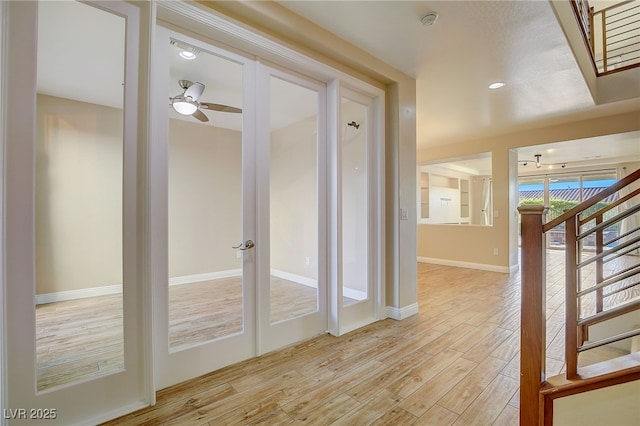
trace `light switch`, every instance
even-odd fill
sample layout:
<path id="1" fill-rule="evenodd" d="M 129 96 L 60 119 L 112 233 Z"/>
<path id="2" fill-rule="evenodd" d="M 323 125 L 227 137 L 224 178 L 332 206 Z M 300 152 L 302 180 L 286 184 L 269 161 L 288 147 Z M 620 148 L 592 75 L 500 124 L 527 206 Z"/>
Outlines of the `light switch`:
<path id="1" fill-rule="evenodd" d="M 406 208 L 402 208 L 402 206 L 400 210 L 401 216 L 401 220 L 408 220 L 408 209 Z"/>

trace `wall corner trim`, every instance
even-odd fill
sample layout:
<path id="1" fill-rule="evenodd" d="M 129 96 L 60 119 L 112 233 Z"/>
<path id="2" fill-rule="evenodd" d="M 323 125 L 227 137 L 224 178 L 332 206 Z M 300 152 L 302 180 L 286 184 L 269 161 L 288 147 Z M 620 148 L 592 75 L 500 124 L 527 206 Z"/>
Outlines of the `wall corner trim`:
<path id="1" fill-rule="evenodd" d="M 391 318 L 397 320 L 402 320 L 419 313 L 419 307 L 417 302 L 410 305 L 400 308 L 389 306 L 386 307 L 386 312 L 387 318 Z"/>

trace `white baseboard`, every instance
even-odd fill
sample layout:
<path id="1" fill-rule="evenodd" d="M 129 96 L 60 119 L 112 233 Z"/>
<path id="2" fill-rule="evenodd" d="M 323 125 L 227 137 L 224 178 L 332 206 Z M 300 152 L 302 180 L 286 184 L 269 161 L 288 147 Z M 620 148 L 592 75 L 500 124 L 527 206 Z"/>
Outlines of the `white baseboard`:
<path id="1" fill-rule="evenodd" d="M 35 300 L 36 305 L 71 300 L 83 298 L 101 296 L 122 293 L 122 284 L 117 284 L 113 285 L 82 289 L 72 290 L 50 293 L 36 295 Z"/>
<path id="2" fill-rule="evenodd" d="M 397 320 L 401 320 L 417 314 L 419 313 L 419 307 L 417 302 L 410 305 L 400 308 L 389 306 L 386 307 L 386 313 L 387 317 Z"/>
<path id="3" fill-rule="evenodd" d="M 316 279 L 314 279 L 275 269 L 272 269 L 270 272 L 272 276 L 307 286 L 317 288 L 318 284 Z"/>
<path id="4" fill-rule="evenodd" d="M 35 300 L 36 305 L 92 297 L 122 293 L 122 284 L 104 286 L 48 293 L 36 295 Z M 230 270 L 215 272 L 175 277 L 169 279 L 169 285 L 177 285 L 234 277 L 243 275 L 240 268 L 235 270 Z"/>
<path id="5" fill-rule="evenodd" d="M 362 291 L 357 290 L 345 287 L 343 287 L 343 296 L 352 299 L 360 301 L 362 300 L 366 300 L 367 298 L 367 293 Z"/>
<path id="6" fill-rule="evenodd" d="M 228 270 L 213 272 L 189 275 L 185 276 L 181 276 L 169 278 L 169 285 L 176 285 L 187 284 L 206 281 L 220 279 L 242 276 L 242 269 L 236 269 L 232 270 Z"/>
<path id="7" fill-rule="evenodd" d="M 517 271 L 518 267 L 517 265 L 509 267 L 505 267 L 496 265 L 483 264 L 468 262 L 459 261 L 444 259 L 440 259 L 424 257 L 418 257 L 417 261 L 421 263 L 428 263 L 441 265 L 458 267 L 482 270 L 494 272 L 509 273 Z"/>

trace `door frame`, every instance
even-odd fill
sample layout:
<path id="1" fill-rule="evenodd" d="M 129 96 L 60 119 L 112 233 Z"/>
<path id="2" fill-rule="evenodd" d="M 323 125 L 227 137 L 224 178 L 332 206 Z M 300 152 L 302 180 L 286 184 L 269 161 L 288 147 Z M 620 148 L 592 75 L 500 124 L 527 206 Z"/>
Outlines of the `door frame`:
<path id="1" fill-rule="evenodd" d="M 153 14 L 153 5 L 140 3 L 88 1 L 94 7 L 125 18 L 127 46 L 125 56 L 125 76 L 123 152 L 123 230 L 123 297 L 124 369 L 95 378 L 78 381 L 37 392 L 35 336 L 35 174 L 36 72 L 38 32 L 37 27 L 38 2 L 3 2 L 2 79 L 2 119 L 5 125 L 2 143 L 6 162 L 2 177 L 6 189 L 3 195 L 4 257 L 3 289 L 10 304 L 4 303 L 7 321 L 4 325 L 5 341 L 3 367 L 3 402 L 8 409 L 27 409 L 24 419 L 29 420 L 29 408 L 55 410 L 51 424 L 98 423 L 146 406 L 153 401 L 153 390 L 146 366 L 151 363 L 150 338 L 150 324 L 139 312 L 151 312 L 144 272 L 146 268 L 144 250 L 147 235 L 137 220 L 144 210 L 143 154 L 146 148 L 146 88 L 140 81 L 141 72 L 147 69 L 150 50 L 148 35 Z M 12 99 L 11 110 L 6 109 L 7 99 Z"/>
<path id="2" fill-rule="evenodd" d="M 255 249 L 258 258 L 257 281 L 257 315 L 256 334 L 257 356 L 328 331 L 328 288 L 327 284 L 328 272 L 327 245 L 328 211 L 322 207 L 327 205 L 328 181 L 326 129 L 327 101 L 326 84 L 289 70 L 258 60 L 257 67 L 258 93 L 256 154 L 257 158 L 257 236 L 259 243 Z M 270 80 L 271 76 L 311 90 L 318 92 L 318 107 L 316 148 L 317 162 L 317 248 L 318 254 L 317 265 L 317 285 L 318 311 L 275 323 L 270 319 L 271 260 L 270 243 L 271 239 L 270 220 L 270 143 Z"/>
<path id="3" fill-rule="evenodd" d="M 154 144 L 150 158 L 150 201 L 153 213 L 149 218 L 154 241 L 151 245 L 152 271 L 154 290 L 154 377 L 156 389 L 162 389 L 174 384 L 205 374 L 251 357 L 255 356 L 255 307 L 256 303 L 255 280 L 256 273 L 254 249 L 243 251 L 243 331 L 234 335 L 173 350 L 169 348 L 168 310 L 169 306 L 168 233 L 168 163 L 169 159 L 168 144 L 168 122 L 169 118 L 166 97 L 166 83 L 169 78 L 169 58 L 156 46 L 152 79 L 151 103 L 152 111 L 150 130 Z M 242 235 L 238 235 L 238 241 L 256 240 L 255 199 L 255 106 L 256 93 L 255 86 L 255 61 L 205 41 L 200 40 L 158 24 L 156 40 L 164 39 L 168 42 L 170 37 L 184 42 L 210 54 L 222 57 L 243 65 L 242 184 Z M 218 356 L 211 357 L 214 346 L 219 346 Z"/>
<path id="4" fill-rule="evenodd" d="M 331 189 L 331 211 L 330 276 L 330 302 L 331 306 L 329 330 L 332 335 L 339 336 L 386 317 L 385 300 L 385 237 L 385 199 L 384 102 L 384 94 L 363 91 L 360 86 L 349 85 L 336 80 L 329 87 L 329 103 L 337 106 L 330 116 L 331 122 L 329 128 L 330 135 Z M 370 214 L 367 235 L 369 239 L 366 249 L 368 250 L 368 300 L 345 307 L 343 303 L 342 234 L 342 161 L 341 149 L 343 129 L 342 110 L 341 106 L 343 97 L 367 106 L 367 116 L 366 131 L 370 136 L 366 137 L 367 147 L 367 166 L 372 172 L 368 173 L 367 186 L 369 190 L 368 209 Z"/>

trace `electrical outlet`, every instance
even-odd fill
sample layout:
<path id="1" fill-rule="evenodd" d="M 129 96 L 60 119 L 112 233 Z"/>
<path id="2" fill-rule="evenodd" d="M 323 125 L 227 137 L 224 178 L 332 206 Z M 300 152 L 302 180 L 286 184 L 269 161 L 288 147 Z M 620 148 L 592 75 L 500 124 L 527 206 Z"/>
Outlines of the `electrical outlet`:
<path id="1" fill-rule="evenodd" d="M 239 249 L 237 252 L 236 250 L 236 258 L 238 259 L 242 258 L 242 253 Z"/>
<path id="2" fill-rule="evenodd" d="M 493 250 L 493 254 L 494 256 L 498 256 L 499 254 L 499 250 L 498 248 L 494 248 Z"/>

